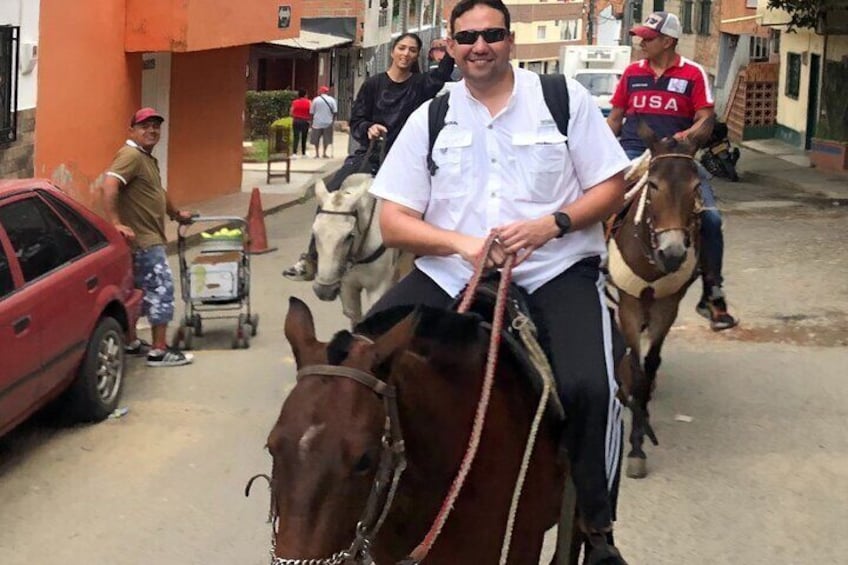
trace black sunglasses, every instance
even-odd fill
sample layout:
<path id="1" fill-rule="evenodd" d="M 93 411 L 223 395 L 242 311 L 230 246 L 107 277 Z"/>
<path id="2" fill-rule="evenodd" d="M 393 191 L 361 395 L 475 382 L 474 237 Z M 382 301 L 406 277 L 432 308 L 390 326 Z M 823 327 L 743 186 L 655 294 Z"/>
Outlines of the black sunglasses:
<path id="1" fill-rule="evenodd" d="M 457 43 L 463 45 L 472 45 L 477 42 L 478 37 L 482 36 L 485 42 L 489 44 L 499 42 L 504 40 L 509 32 L 504 28 L 490 28 L 482 30 L 469 30 L 457 32 L 452 36 Z"/>

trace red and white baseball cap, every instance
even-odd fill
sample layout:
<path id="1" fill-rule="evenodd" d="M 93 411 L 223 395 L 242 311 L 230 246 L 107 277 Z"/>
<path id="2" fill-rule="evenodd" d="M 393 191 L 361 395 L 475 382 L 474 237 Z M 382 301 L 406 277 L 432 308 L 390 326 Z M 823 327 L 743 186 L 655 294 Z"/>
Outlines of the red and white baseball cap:
<path id="1" fill-rule="evenodd" d="M 164 117 L 159 114 L 155 109 L 149 107 L 145 107 L 140 109 L 135 112 L 131 120 L 131 127 L 135 125 L 150 119 L 158 119 L 160 123 L 164 121 Z"/>
<path id="2" fill-rule="evenodd" d="M 632 35 L 638 36 L 644 39 L 652 39 L 661 34 L 674 38 L 679 38 L 681 33 L 681 24 L 679 19 L 675 14 L 667 12 L 661 11 L 652 13 L 645 19 L 644 23 L 636 26 L 629 32 Z"/>

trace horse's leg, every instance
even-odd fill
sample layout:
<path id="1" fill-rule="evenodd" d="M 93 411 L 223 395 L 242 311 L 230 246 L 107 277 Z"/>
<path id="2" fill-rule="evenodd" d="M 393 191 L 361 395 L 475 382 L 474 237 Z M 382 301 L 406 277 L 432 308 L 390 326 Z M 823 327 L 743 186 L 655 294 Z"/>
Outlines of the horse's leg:
<path id="1" fill-rule="evenodd" d="M 647 329 L 650 345 L 644 361 L 645 374 L 651 385 L 651 392 L 655 387 L 655 380 L 661 361 L 660 353 L 665 339 L 671 327 L 677 316 L 680 301 L 685 293 L 684 291 L 663 299 L 656 300 L 651 309 L 651 318 Z"/>
<path id="2" fill-rule="evenodd" d="M 631 478 L 644 478 L 647 474 L 646 455 L 642 448 L 646 431 L 647 418 L 646 414 L 648 397 L 650 393 L 650 385 L 643 371 L 639 360 L 641 356 L 641 332 L 646 321 L 640 299 L 621 293 L 619 300 L 619 315 L 621 330 L 627 344 L 630 349 L 628 353 L 632 383 L 632 389 L 628 391 L 627 404 L 631 411 L 631 430 L 630 437 L 631 449 L 627 457 L 626 475 Z"/>

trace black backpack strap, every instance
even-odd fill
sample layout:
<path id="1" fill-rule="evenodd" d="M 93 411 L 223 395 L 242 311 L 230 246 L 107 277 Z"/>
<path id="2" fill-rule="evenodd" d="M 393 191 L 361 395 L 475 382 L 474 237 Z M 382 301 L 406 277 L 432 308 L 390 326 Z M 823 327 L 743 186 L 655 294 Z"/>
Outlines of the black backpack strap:
<path id="1" fill-rule="evenodd" d="M 449 105 L 449 93 L 444 94 L 436 97 L 432 100 L 428 109 L 429 149 L 427 156 L 427 165 L 431 176 L 435 175 L 438 167 L 433 160 L 432 155 L 436 140 L 445 123 L 445 119 Z"/>
<path id="2" fill-rule="evenodd" d="M 564 136 L 568 137 L 568 127 L 570 115 L 569 98 L 569 94 L 566 81 L 565 76 L 561 74 L 547 74 L 545 75 L 540 75 L 540 79 L 545 102 L 555 121 L 559 130 Z"/>

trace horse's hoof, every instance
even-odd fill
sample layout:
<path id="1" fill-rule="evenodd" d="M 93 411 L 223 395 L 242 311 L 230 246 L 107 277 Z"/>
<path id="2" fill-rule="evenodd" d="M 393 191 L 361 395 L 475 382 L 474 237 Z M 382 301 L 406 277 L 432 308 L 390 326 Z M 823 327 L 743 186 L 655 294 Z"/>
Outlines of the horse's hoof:
<path id="1" fill-rule="evenodd" d="M 645 458 L 633 457 L 627 457 L 626 477 L 636 479 L 646 478 L 647 474 L 647 464 Z"/>

